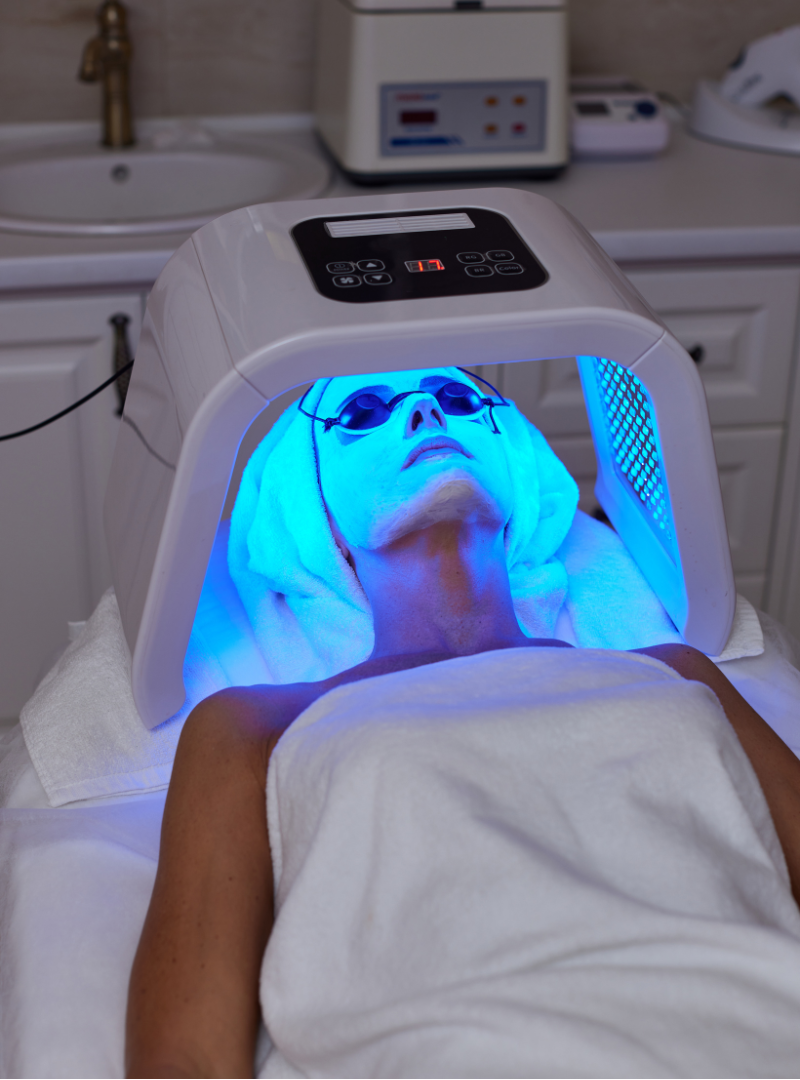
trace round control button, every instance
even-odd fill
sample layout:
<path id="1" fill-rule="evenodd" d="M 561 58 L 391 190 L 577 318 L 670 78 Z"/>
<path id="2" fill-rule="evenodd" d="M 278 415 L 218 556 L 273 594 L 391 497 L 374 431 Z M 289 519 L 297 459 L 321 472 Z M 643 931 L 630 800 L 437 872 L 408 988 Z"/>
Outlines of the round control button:
<path id="1" fill-rule="evenodd" d="M 363 272 L 374 271 L 381 271 L 385 270 L 385 265 L 383 261 L 376 259 L 360 260 L 357 264 L 358 269 Z"/>
<path id="2" fill-rule="evenodd" d="M 509 275 L 520 274 L 524 272 L 524 267 L 520 264 L 516 262 L 508 262 L 506 263 L 501 263 L 494 268 L 497 273 L 503 275 Z"/>
<path id="3" fill-rule="evenodd" d="M 464 267 L 466 274 L 472 277 L 487 277 L 493 275 L 494 271 L 491 267 L 485 264 Z"/>
<path id="4" fill-rule="evenodd" d="M 352 272 L 355 268 L 355 266 L 352 262 L 344 261 L 328 263 L 326 268 L 330 274 L 346 274 Z"/>
<path id="5" fill-rule="evenodd" d="M 486 257 L 493 262 L 510 261 L 514 259 L 514 256 L 512 252 L 504 249 L 497 249 L 495 250 L 487 251 Z"/>
<path id="6" fill-rule="evenodd" d="M 338 287 L 344 288 L 358 286 L 361 284 L 361 278 L 355 274 L 344 274 L 335 276 L 332 279 L 333 284 Z"/>
<path id="7" fill-rule="evenodd" d="M 645 99 L 637 101 L 635 105 L 636 112 L 641 116 L 646 117 L 652 117 L 657 113 L 658 109 L 657 105 L 653 102 Z"/>
<path id="8" fill-rule="evenodd" d="M 364 275 L 364 282 L 369 285 L 387 285 L 393 282 L 393 278 L 388 272 L 376 272 L 374 273 L 368 273 Z"/>
<path id="9" fill-rule="evenodd" d="M 478 252 L 464 252 L 457 254 L 458 261 L 464 264 L 471 264 L 482 263 L 484 262 L 484 258 L 482 254 Z"/>

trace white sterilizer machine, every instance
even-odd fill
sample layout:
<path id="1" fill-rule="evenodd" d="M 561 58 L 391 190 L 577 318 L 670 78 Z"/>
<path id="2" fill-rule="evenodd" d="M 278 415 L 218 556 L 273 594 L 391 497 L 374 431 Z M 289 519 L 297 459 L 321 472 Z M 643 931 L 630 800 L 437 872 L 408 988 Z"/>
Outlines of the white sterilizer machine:
<path id="1" fill-rule="evenodd" d="M 350 179 L 364 183 L 429 178 L 477 177 L 494 175 L 547 177 L 558 174 L 568 162 L 568 49 L 566 0 L 318 0 L 317 62 L 314 110 L 319 134 Z"/>
<path id="2" fill-rule="evenodd" d="M 143 721 L 151 728 L 175 713 L 184 702 L 183 663 L 239 447 L 248 426 L 277 398 L 320 377 L 577 356 L 598 463 L 597 496 L 615 528 L 686 641 L 713 655 L 723 650 L 732 622 L 736 595 L 704 390 L 693 361 L 587 232 L 555 203 L 529 192 L 494 188 L 274 203 L 238 210 L 204 226 L 173 255 L 150 294 L 108 486 L 105 515 L 114 586 L 131 655 L 133 694 Z"/>

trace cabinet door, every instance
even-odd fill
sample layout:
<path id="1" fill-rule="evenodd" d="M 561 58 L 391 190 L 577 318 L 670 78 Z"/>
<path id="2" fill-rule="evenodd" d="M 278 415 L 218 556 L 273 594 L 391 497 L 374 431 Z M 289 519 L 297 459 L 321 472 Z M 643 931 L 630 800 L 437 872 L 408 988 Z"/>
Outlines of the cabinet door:
<path id="1" fill-rule="evenodd" d="M 731 270 L 690 270 L 628 273 L 628 277 L 697 363 L 707 396 L 711 421 L 714 426 L 779 423 L 786 417 L 800 287 L 800 271 L 796 268 L 744 268 Z"/>
<path id="2" fill-rule="evenodd" d="M 53 657 L 66 640 L 67 622 L 85 619 L 111 580 L 102 525 L 102 502 L 118 427 L 116 390 L 113 385 L 73 413 L 34 433 L 0 444 L 0 720 L 16 716 Z M 112 372 L 113 331 L 108 319 L 119 312 L 130 317 L 129 342 L 135 348 L 141 321 L 141 297 L 131 294 L 84 298 L 0 302 L 0 435 L 25 428 L 65 408 L 105 380 Z"/>
<path id="3" fill-rule="evenodd" d="M 505 396 L 513 400 L 524 414 L 547 436 L 581 435 L 590 431 L 577 364 L 574 358 L 560 358 L 500 365 L 484 365 L 482 371 L 491 370 L 495 377 L 487 376 Z"/>
<path id="4" fill-rule="evenodd" d="M 627 276 L 686 349 L 695 356 L 706 392 L 713 426 L 780 423 L 786 416 L 800 286 L 800 269 L 783 267 L 629 272 Z M 572 359 L 557 359 L 506 365 L 497 372 L 499 390 L 516 402 L 545 435 L 572 435 L 589 431 L 576 362 Z"/>

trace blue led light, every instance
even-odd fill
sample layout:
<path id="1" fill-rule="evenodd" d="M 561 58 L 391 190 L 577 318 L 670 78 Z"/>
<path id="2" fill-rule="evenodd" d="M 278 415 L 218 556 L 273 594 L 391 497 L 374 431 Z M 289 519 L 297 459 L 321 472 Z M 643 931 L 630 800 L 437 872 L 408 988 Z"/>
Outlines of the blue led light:
<path id="1" fill-rule="evenodd" d="M 603 414 L 616 469 L 628 483 L 640 502 L 660 538 L 669 546 L 674 542 L 669 504 L 660 463 L 653 416 L 646 391 L 639 379 L 623 366 L 604 358 L 593 358 L 595 375 Z"/>

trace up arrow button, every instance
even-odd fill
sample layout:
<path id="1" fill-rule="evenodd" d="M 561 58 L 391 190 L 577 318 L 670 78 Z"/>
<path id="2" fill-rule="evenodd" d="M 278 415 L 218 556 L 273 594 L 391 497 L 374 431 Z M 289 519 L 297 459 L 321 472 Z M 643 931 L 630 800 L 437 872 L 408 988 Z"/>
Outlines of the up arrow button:
<path id="1" fill-rule="evenodd" d="M 381 271 L 385 269 L 385 264 L 381 260 L 373 259 L 359 261 L 357 265 L 359 270 L 363 272 L 374 271 Z"/>

